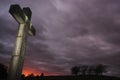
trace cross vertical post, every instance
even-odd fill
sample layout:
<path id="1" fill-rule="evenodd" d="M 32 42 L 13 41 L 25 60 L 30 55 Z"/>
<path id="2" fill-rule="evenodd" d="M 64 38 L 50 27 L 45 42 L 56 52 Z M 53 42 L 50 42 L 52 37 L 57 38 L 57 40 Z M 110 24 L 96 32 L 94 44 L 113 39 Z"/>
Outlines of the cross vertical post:
<path id="1" fill-rule="evenodd" d="M 18 32 L 17 35 L 14 49 L 11 60 L 9 68 L 8 79 L 9 80 L 20 80 L 21 75 L 23 66 L 24 59 L 26 47 L 27 39 L 27 34 L 32 35 L 30 36 L 34 36 L 35 34 L 35 30 L 30 21 L 31 19 L 32 12 L 31 11 L 29 7 L 26 7 L 22 9 L 20 7 L 18 4 L 14 4 L 16 5 L 11 5 L 9 11 L 10 13 L 15 19 L 19 24 Z"/>

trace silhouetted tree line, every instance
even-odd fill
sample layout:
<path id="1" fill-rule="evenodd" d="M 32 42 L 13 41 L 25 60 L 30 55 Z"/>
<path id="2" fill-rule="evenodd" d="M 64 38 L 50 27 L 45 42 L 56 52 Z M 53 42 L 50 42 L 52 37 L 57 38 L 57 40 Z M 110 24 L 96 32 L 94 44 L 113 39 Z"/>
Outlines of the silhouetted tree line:
<path id="1" fill-rule="evenodd" d="M 74 66 L 70 69 L 72 74 L 74 75 L 99 75 L 97 76 L 101 75 L 107 71 L 107 66 L 106 66 L 102 64 L 97 64 L 99 65 L 91 65 L 93 66 L 86 65 Z M 29 74 L 28 76 L 22 75 L 20 80 L 53 80 L 52 78 L 50 79 L 50 77 L 48 77 L 44 76 L 44 73 L 41 73 L 41 75 L 36 76 L 33 74 Z M 4 65 L 0 63 L 0 80 L 7 80 L 7 74 L 8 76 L 7 71 L 7 67 Z M 78 78 L 76 76 L 72 76 L 71 75 L 70 79 L 72 80 L 74 80 L 74 79 L 71 79 L 71 78 L 76 78 L 75 79 Z M 62 77 L 58 77 L 58 79 L 55 79 L 53 76 L 54 80 L 57 80 L 60 78 Z M 93 77 L 88 77 L 91 78 Z M 119 80 L 120 80 L 120 79 L 116 79 Z M 84 78 L 86 78 L 85 76 Z M 110 78 L 109 80 L 111 80 Z M 66 78 L 67 80 L 67 77 Z M 103 78 L 104 80 L 104 77 Z M 78 77 L 79 78 L 79 76 Z"/>
<path id="2" fill-rule="evenodd" d="M 107 68 L 108 67 L 102 64 L 97 64 L 99 65 L 90 66 L 86 65 L 74 66 L 71 68 L 71 72 L 72 74 L 77 76 L 78 75 L 101 75 L 106 72 L 108 71 L 106 70 Z"/>
<path id="3" fill-rule="evenodd" d="M 4 65 L 0 63 L 0 80 L 6 80 L 7 78 L 7 74 L 8 76 L 7 71 L 7 66 Z"/>
<path id="4" fill-rule="evenodd" d="M 44 78 L 44 73 L 41 73 L 41 75 L 38 75 L 36 76 L 32 73 L 30 74 L 27 76 L 26 77 L 23 73 L 21 76 L 21 79 L 19 80 L 32 80 L 30 79 L 35 80 L 33 79 L 38 80 L 40 80 L 38 79 L 43 80 Z M 0 63 L 0 80 L 7 80 L 8 73 L 8 69 L 6 65 L 5 67 L 5 65 Z"/>
<path id="5" fill-rule="evenodd" d="M 41 75 L 36 75 L 36 76 L 32 73 L 26 76 L 23 74 L 22 73 L 21 80 L 45 80 L 44 77 L 45 77 L 43 72 L 42 74 L 41 72 Z"/>

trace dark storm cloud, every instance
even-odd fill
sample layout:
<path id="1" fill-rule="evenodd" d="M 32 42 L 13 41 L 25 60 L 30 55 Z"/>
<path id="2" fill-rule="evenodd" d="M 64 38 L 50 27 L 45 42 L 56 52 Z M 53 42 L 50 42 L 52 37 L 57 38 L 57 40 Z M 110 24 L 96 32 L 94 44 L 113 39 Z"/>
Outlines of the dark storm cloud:
<path id="1" fill-rule="evenodd" d="M 14 28 L 10 27 L 9 25 L 14 25 L 13 23 L 10 23 L 7 19 L 3 19 L 3 17 L 2 16 L 0 16 L 0 27 L 2 28 L 0 29 L 0 34 L 1 36 L 0 36 L 0 44 L 3 45 L 3 47 L 4 49 L 1 49 L 1 50 L 4 50 L 4 51 L 6 53 L 5 51 L 8 51 L 9 52 L 9 50 L 11 49 L 11 47 L 13 47 L 13 43 L 11 43 L 11 40 L 13 42 L 14 41 L 13 38 L 15 35 L 16 34 L 16 31 L 14 31 Z M 14 35 L 12 36 L 12 35 Z M 7 54 L 8 54 L 8 53 Z"/>
<path id="2" fill-rule="evenodd" d="M 8 60 L 10 60 L 10 56 L 11 50 L 13 46 L 13 42 L 14 40 L 13 39 L 15 35 L 16 30 L 15 32 L 14 29 L 9 26 L 10 25 L 14 25 L 11 23 L 6 19 L 1 16 L 0 17 L 0 29 L 1 27 L 0 32 L 0 36 L 1 34 L 0 39 L 0 59 L 1 61 L 0 62 L 6 64 L 7 64 L 11 61 Z"/>
<path id="3" fill-rule="evenodd" d="M 4 51 L 3 44 L 0 44 L 0 53 L 4 53 Z"/>
<path id="4" fill-rule="evenodd" d="M 120 4 L 119 6 L 120 1 L 118 0 L 64 0 L 37 0 L 33 2 L 33 1 L 26 0 L 26 1 L 21 0 L 19 1 L 14 0 L 12 1 L 5 1 L 1 3 L 0 8 L 2 8 L 2 12 L 0 12 L 0 23 L 1 25 L 0 34 L 2 34 L 0 37 L 0 47 L 2 48 L 0 54 L 2 53 L 6 53 L 10 55 L 12 51 L 13 45 L 17 31 L 17 27 L 18 25 L 17 23 L 9 13 L 8 14 L 9 5 L 15 3 L 19 3 L 22 7 L 26 6 L 30 7 L 33 13 L 32 20 L 32 22 L 36 29 L 36 36 L 34 37 L 29 37 L 28 40 L 27 50 L 25 60 L 24 66 L 26 67 L 28 66 L 37 70 L 44 72 L 50 72 L 54 74 L 60 74 L 64 73 L 69 74 L 69 70 L 68 69 L 75 65 L 84 64 L 97 64 L 102 63 L 107 65 L 110 66 L 109 72 L 107 74 L 111 75 L 115 75 L 119 76 L 120 73 L 119 68 L 120 64 L 118 63 L 120 55 L 119 56 L 120 40 L 119 36 L 120 34 L 120 27 L 119 29 L 120 23 Z M 5 59 L 9 58 L 10 57 L 4 58 L 3 57 L 4 55 L 1 56 L 1 58 Z M 114 71 L 116 72 L 112 73 L 110 73 Z"/>
<path id="5" fill-rule="evenodd" d="M 60 28 L 58 33 L 58 31 L 56 31 L 59 35 L 59 31 L 62 36 L 58 37 L 58 41 L 56 38 L 55 42 L 57 40 L 56 46 L 60 48 L 57 49 L 61 49 L 62 53 L 60 54 L 64 53 L 64 56 L 71 59 L 68 62 L 69 63 L 75 64 L 82 63 L 96 64 L 99 63 L 105 63 L 105 64 L 109 63 L 111 59 L 113 59 L 108 56 L 109 55 L 119 54 L 115 52 L 119 52 L 119 36 L 120 32 L 119 27 L 120 26 L 119 22 L 119 18 L 117 18 L 119 15 L 119 6 L 117 1 L 113 3 L 111 2 L 105 1 L 107 2 L 97 1 L 95 0 L 89 1 L 90 3 L 81 0 L 81 2 L 74 0 L 76 1 L 66 1 L 62 0 L 60 1 L 56 1 L 56 5 L 59 10 L 61 10 L 61 12 L 64 12 L 64 17 L 62 17 L 65 22 L 64 23 L 64 29 Z M 105 56 L 107 56 L 108 57 L 108 61 L 104 61 L 104 62 L 100 59 Z M 116 63 L 118 62 L 114 61 L 112 62 Z M 64 6 L 66 8 L 61 8 Z M 71 9 L 71 5 L 72 7 L 74 9 Z M 114 63 L 110 63 L 112 65 L 112 64 Z M 119 65 L 115 65 L 116 66 L 118 66 Z M 83 31 L 84 33 L 81 32 Z M 63 35 L 61 34 L 64 33 Z M 54 33 L 53 35 L 55 35 Z M 67 61 L 65 62 L 67 63 Z M 73 3 L 74 2 L 76 3 Z"/>

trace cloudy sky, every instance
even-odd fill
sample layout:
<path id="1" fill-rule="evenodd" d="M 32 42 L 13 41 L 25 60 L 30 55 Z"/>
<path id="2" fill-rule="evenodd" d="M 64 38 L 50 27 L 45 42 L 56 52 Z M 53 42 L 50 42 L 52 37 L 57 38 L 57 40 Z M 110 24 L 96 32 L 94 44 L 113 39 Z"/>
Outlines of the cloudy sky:
<path id="1" fill-rule="evenodd" d="M 23 73 L 30 73 L 39 74 L 43 71 L 46 75 L 65 74 L 70 74 L 69 70 L 72 66 L 82 64 L 87 64 L 92 65 L 102 63 L 100 64 L 105 64 L 109 67 L 109 71 L 105 74 L 109 75 L 120 76 L 120 21 L 120 0 L 0 0 L 0 36 L 0 63 L 5 63 L 3 64 L 9 65 L 12 52 L 13 52 L 15 39 L 16 38 L 17 30 L 19 25 L 18 24 L 15 20 L 9 13 L 8 11 L 11 4 L 18 4 L 22 7 L 30 7 L 32 11 L 32 22 L 34 26 L 36 29 L 36 36 L 34 37 L 29 36 L 28 39 L 27 50 L 25 55 L 25 59 Z"/>

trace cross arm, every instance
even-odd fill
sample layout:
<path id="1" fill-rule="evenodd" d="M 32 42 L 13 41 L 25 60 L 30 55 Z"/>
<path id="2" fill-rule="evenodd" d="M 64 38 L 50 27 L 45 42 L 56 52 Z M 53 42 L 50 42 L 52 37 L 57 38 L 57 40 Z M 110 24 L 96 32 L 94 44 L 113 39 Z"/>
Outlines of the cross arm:
<path id="1" fill-rule="evenodd" d="M 10 13 L 15 19 L 19 24 L 25 24 L 23 23 L 27 24 L 28 28 L 28 34 L 32 36 L 35 36 L 36 31 L 31 22 L 30 23 L 31 20 L 32 12 L 29 7 L 24 7 L 22 10 L 21 7 L 17 4 L 13 4 L 15 5 L 11 5 L 9 11 Z"/>
<path id="2" fill-rule="evenodd" d="M 9 12 L 15 19 L 18 23 L 25 23 L 26 18 L 24 13 L 20 6 L 17 4 L 13 4 L 15 5 L 11 5 L 9 11 Z"/>
<path id="3" fill-rule="evenodd" d="M 28 35 L 33 36 L 35 36 L 36 32 L 35 28 L 34 27 L 31 22 L 29 22 L 27 23 L 28 29 Z"/>
<path id="4" fill-rule="evenodd" d="M 23 11 L 27 16 L 29 21 L 30 19 L 31 21 L 32 12 L 29 7 L 25 7 L 24 6 Z"/>

